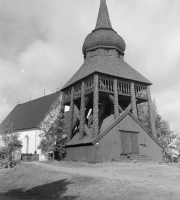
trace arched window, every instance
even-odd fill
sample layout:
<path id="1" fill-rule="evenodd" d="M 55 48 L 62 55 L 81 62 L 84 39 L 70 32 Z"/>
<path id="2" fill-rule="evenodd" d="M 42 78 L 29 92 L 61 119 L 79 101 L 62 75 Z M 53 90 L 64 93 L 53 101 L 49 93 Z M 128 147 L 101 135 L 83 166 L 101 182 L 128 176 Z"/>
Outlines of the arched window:
<path id="1" fill-rule="evenodd" d="M 25 148 L 24 148 L 26 153 L 28 153 L 29 149 L 29 137 L 26 135 L 24 138 L 24 142 Z"/>

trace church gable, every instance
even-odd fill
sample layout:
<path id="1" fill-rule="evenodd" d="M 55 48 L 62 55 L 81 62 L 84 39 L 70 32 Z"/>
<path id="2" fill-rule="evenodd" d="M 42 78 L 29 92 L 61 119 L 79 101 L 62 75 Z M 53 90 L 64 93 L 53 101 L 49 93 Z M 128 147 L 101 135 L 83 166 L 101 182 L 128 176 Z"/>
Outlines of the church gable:
<path id="1" fill-rule="evenodd" d="M 149 132 L 146 128 L 146 127 L 143 126 L 141 122 L 130 113 L 128 113 L 120 122 L 118 126 L 118 129 L 121 131 L 125 131 L 136 132 L 138 133 L 143 132 L 143 134 L 146 134 L 151 137 L 154 141 L 155 142 L 161 147 L 162 147 L 162 146 L 158 140 L 157 138 L 156 138 L 150 133 Z"/>
<path id="2" fill-rule="evenodd" d="M 93 144 L 97 143 L 104 135 L 108 134 L 108 132 L 116 126 L 118 126 L 115 128 L 119 131 L 134 132 L 138 133 L 143 132 L 143 134 L 147 134 L 149 136 L 161 147 L 161 145 L 157 139 L 150 133 L 148 131 L 142 124 L 139 120 L 134 117 L 128 110 L 127 112 L 126 112 L 120 116 L 117 120 L 113 121 L 112 122 L 110 126 L 94 139 Z"/>
<path id="3" fill-rule="evenodd" d="M 140 133 L 140 132 L 142 133 L 143 131 L 143 134 L 147 134 L 150 138 L 162 148 L 162 146 L 158 140 L 158 139 L 153 136 L 146 128 L 146 127 L 142 126 L 144 125 L 130 113 L 129 114 L 125 116 L 119 124 L 118 129 L 122 131 L 130 131 Z"/>

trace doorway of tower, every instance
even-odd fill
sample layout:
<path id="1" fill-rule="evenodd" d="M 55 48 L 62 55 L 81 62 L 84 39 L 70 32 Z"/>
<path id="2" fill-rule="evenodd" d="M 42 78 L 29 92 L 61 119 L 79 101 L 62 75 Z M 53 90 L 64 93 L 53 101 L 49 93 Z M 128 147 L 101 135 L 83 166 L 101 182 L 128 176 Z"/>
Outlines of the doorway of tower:
<path id="1" fill-rule="evenodd" d="M 133 154 L 137 154 L 139 153 L 138 140 L 138 133 L 136 132 L 130 132 L 120 131 L 121 138 L 122 154 L 127 154 L 131 153 Z"/>

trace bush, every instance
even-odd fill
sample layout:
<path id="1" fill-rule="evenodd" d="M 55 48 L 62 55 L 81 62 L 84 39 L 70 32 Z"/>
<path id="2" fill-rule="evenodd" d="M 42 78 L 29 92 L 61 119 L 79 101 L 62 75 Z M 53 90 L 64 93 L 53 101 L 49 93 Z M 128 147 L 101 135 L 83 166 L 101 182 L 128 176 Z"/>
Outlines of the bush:
<path id="1" fill-rule="evenodd" d="M 39 154 L 26 153 L 22 153 L 24 154 L 21 154 L 21 160 L 27 162 L 34 161 L 38 161 L 39 159 Z"/>
<path id="2" fill-rule="evenodd" d="M 20 161 L 18 160 L 14 160 L 16 159 L 11 160 L 8 158 L 4 159 L 0 159 L 0 169 L 5 168 L 11 168 L 17 165 Z"/>
<path id="3" fill-rule="evenodd" d="M 14 132 L 13 125 L 12 123 L 8 123 L 7 125 L 0 129 L 0 134 L 1 140 L 3 144 L 3 145 L 0 149 L 0 157 L 10 158 L 11 161 L 13 158 L 13 156 L 14 152 L 20 150 L 22 147 L 22 143 L 19 139 L 19 134 Z"/>
<path id="4" fill-rule="evenodd" d="M 21 157 L 26 156 L 31 156 L 36 155 L 38 154 L 27 153 L 23 153 L 22 152 Z"/>

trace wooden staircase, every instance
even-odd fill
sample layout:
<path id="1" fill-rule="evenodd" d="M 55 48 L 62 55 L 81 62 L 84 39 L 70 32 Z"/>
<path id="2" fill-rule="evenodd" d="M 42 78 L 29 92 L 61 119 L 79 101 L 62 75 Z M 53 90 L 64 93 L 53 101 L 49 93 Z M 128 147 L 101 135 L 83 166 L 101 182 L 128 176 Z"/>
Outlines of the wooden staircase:
<path id="1" fill-rule="evenodd" d="M 152 162 L 152 159 L 146 155 L 134 154 L 128 154 L 126 155 L 122 155 L 120 156 L 124 159 L 122 160 L 128 160 L 140 162 Z"/>

